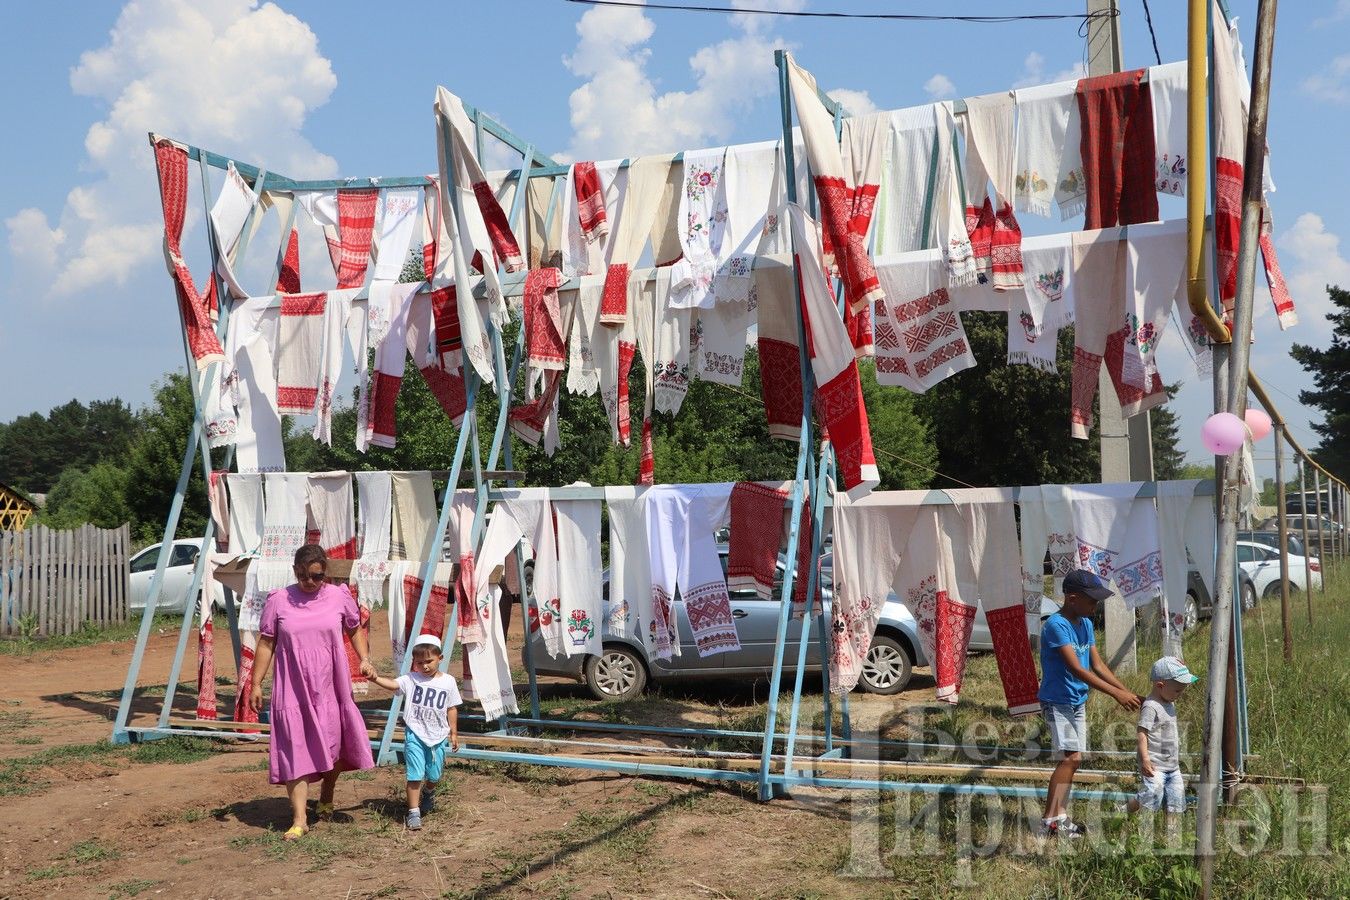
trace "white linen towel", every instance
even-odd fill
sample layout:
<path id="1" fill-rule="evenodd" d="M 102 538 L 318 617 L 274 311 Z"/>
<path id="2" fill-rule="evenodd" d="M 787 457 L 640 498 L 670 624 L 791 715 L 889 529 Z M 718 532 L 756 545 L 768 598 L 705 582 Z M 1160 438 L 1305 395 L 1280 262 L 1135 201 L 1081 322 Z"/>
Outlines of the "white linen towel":
<path id="1" fill-rule="evenodd" d="M 391 472 L 393 507 L 390 558 L 419 560 L 440 559 L 442 555 L 435 546 L 435 529 L 439 520 L 432 477 L 430 471 Z"/>
<path id="2" fill-rule="evenodd" d="M 652 624 L 648 626 L 649 652 L 662 660 L 681 654 L 681 639 L 674 602 L 678 592 L 684 606 L 694 644 L 700 657 L 741 649 L 730 605 L 729 595 L 714 538 L 715 532 L 728 523 L 731 484 L 657 486 L 646 493 L 646 525 L 652 587 Z"/>
<path id="3" fill-rule="evenodd" d="M 1149 67 L 1147 79 L 1151 96 L 1157 167 L 1156 187 L 1159 193 L 1184 196 L 1187 179 L 1187 62 L 1182 61 Z"/>
<path id="4" fill-rule="evenodd" d="M 601 626 L 602 621 L 601 505 L 599 501 L 559 500 L 552 503 L 556 515 L 558 563 L 558 591 L 564 636 L 563 647 L 567 656 L 586 654 L 599 655 L 602 650 Z"/>
<path id="5" fill-rule="evenodd" d="M 933 105 L 891 111 L 888 115 L 890 137 L 882 170 L 873 235 L 874 254 L 878 256 L 923 249 L 934 245 L 933 211 L 939 198 L 935 193 L 929 197 L 930 187 L 935 187 L 937 173 L 935 151 L 938 133 Z M 928 218 L 923 217 L 926 209 L 930 211 Z"/>
<path id="6" fill-rule="evenodd" d="M 610 571 L 608 616 L 605 625 L 607 633 L 617 638 L 635 638 L 645 642 L 652 619 L 652 584 L 646 526 L 645 495 L 649 489 L 642 487 L 605 487 L 605 497 L 609 518 L 609 543 Z"/>
<path id="7" fill-rule="evenodd" d="M 1017 111 L 1016 172 L 1015 209 L 1046 217 L 1050 217 L 1055 197 L 1057 182 L 1066 148 L 1066 137 L 1071 111 L 1076 108 L 1075 93 L 1076 81 L 1065 81 L 1016 90 L 1014 94 Z"/>
<path id="8" fill-rule="evenodd" d="M 358 528 L 359 556 L 353 568 L 353 580 L 363 601 L 372 607 L 381 604 L 383 597 L 383 585 L 389 574 L 392 519 L 392 481 L 390 472 L 356 472 L 357 495 L 359 507 Z"/>
<path id="9" fill-rule="evenodd" d="M 527 634 L 539 631 L 550 656 L 555 658 L 564 654 L 563 639 L 563 627 L 559 594 L 559 561 L 553 513 L 546 488 L 520 489 L 516 497 L 501 503 L 520 526 L 533 556 L 533 574 L 529 596 L 531 611 Z"/>
<path id="10" fill-rule="evenodd" d="M 264 500 L 261 474 L 229 473 L 226 478 L 229 495 L 229 537 L 228 554 L 233 557 L 259 552 L 264 524 Z"/>

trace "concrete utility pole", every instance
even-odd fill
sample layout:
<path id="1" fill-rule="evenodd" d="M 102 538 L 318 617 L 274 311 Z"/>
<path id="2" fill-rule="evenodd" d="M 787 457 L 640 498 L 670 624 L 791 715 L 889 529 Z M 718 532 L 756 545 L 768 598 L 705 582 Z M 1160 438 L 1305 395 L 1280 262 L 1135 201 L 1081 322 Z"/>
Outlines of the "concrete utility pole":
<path id="1" fill-rule="evenodd" d="M 1149 481 L 1153 478 L 1151 442 L 1148 414 L 1144 413 L 1129 420 L 1125 420 L 1114 386 L 1106 368 L 1099 369 L 1099 418 L 1101 483 Z M 1088 19 L 1087 53 L 1089 77 L 1120 72 L 1124 66 L 1116 0 L 1087 0 L 1087 14 L 1101 17 Z M 1106 601 L 1104 645 L 1106 660 L 1118 673 L 1133 673 L 1136 669 L 1136 617 L 1118 594 Z"/>

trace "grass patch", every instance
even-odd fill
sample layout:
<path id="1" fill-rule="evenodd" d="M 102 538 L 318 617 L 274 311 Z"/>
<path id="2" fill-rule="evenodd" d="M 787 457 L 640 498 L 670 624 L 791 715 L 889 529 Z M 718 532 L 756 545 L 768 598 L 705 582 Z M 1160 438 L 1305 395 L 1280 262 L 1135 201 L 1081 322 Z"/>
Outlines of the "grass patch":
<path id="1" fill-rule="evenodd" d="M 132 613 L 130 621 L 102 628 L 87 622 L 75 633 L 68 635 L 39 636 L 30 632 L 17 637 L 0 640 L 0 655 L 23 656 L 106 643 L 126 643 L 135 639 L 141 624 L 140 614 Z M 153 626 L 155 630 L 167 630 L 181 627 L 182 615 L 155 616 Z"/>
<path id="2" fill-rule="evenodd" d="M 27 874 L 29 880 L 33 881 L 40 880 L 45 880 L 65 877 L 69 875 L 74 874 L 73 870 L 64 865 L 58 864 L 48 866 L 29 870 Z"/>
<path id="3" fill-rule="evenodd" d="M 135 879 L 112 885 L 108 900 L 118 900 L 136 896 L 160 883 L 159 881 L 146 879 Z"/>
<path id="4" fill-rule="evenodd" d="M 0 760 L 0 797 L 28 795 L 42 791 L 52 784 L 52 779 L 40 774 L 45 768 L 57 773 L 63 767 L 79 762 L 94 763 L 114 767 L 127 761 L 143 763 L 172 763 L 179 764 L 196 762 L 224 749 L 222 745 L 212 739 L 173 736 L 165 739 L 131 746 L 118 746 L 106 741 L 53 747 L 29 756 Z"/>
<path id="5" fill-rule="evenodd" d="M 110 847 L 95 839 L 91 839 L 75 843 L 68 852 L 66 856 L 77 864 L 82 865 L 118 859 L 121 854 L 114 848 Z"/>
<path id="6" fill-rule="evenodd" d="M 133 761 L 145 764 L 155 764 L 160 763 L 183 764 L 198 762 L 226 749 L 220 742 L 209 738 L 186 736 L 172 736 L 145 742 L 135 745 L 131 755 Z"/>

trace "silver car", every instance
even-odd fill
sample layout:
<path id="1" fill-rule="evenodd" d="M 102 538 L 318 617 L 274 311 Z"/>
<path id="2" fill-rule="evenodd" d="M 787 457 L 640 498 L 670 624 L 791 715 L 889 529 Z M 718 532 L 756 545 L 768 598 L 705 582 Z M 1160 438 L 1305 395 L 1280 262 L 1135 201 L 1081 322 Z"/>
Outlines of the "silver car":
<path id="1" fill-rule="evenodd" d="M 658 659 L 636 636 L 616 635 L 609 628 L 609 570 L 603 576 L 602 654 L 550 657 L 535 623 L 534 601 L 531 597 L 531 652 L 537 674 L 573 678 L 584 682 L 594 697 L 604 700 L 626 700 L 640 695 L 649 681 L 683 681 L 704 678 L 768 678 L 772 672 L 781 600 L 763 600 L 753 591 L 732 591 L 730 597 L 741 650 L 700 657 L 682 603 L 674 604 L 681 653 L 668 660 Z M 892 592 L 884 607 L 858 683 L 867 693 L 894 694 L 906 689 L 914 667 L 929 665 L 917 635 L 917 624 L 908 609 Z M 783 666 L 784 675 L 795 675 L 803 622 L 789 619 Z M 992 650 L 992 642 L 982 608 L 975 616 L 969 647 L 972 651 Z M 821 672 L 819 633 L 814 621 L 806 656 L 806 672 Z M 832 557 L 826 554 L 821 561 L 822 592 L 829 599 Z M 1043 597 L 1040 621 L 1059 610 L 1057 603 Z M 780 556 L 774 596 L 782 586 L 783 560 Z M 724 571 L 727 551 L 723 546 L 720 550 Z M 1032 634 L 1033 647 L 1039 635 Z"/>

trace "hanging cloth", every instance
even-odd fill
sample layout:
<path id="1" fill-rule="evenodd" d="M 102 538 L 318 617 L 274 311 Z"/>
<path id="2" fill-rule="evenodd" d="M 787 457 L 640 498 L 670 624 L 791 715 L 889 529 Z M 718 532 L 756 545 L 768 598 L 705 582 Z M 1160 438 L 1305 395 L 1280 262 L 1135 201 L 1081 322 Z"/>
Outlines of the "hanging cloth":
<path id="1" fill-rule="evenodd" d="M 793 239 L 801 277 L 801 316 L 807 324 L 808 352 L 816 384 L 815 411 L 835 450 L 840 484 L 852 499 L 856 499 L 871 491 L 881 481 L 873 452 L 867 414 L 863 401 L 856 360 L 843 322 L 840 317 L 819 257 L 818 226 L 798 204 L 789 206 Z"/>
<path id="2" fill-rule="evenodd" d="M 282 415 L 311 415 L 315 412 L 319 391 L 318 386 L 322 364 L 325 317 L 328 295 L 324 293 L 285 295 L 281 299 L 276 360 L 277 406 Z"/>
<path id="3" fill-rule="evenodd" d="M 1177 298 L 1184 295 L 1186 254 L 1185 220 L 1175 220 L 1171 222 L 1134 226 L 1129 229 L 1127 239 L 1126 295 L 1128 333 L 1122 367 L 1122 378 L 1129 385 L 1141 389 L 1146 387 L 1150 375 L 1156 373 L 1155 359 L 1158 346 Z"/>
<path id="4" fill-rule="evenodd" d="M 550 457 L 560 444 L 558 428 L 558 397 L 561 386 L 564 355 L 575 312 L 576 293 L 568 293 L 569 306 L 563 308 L 557 287 L 562 275 L 558 269 L 533 270 L 527 275 L 524 294 L 524 312 L 529 351 L 526 381 L 526 402 L 510 410 L 509 418 L 512 431 L 534 447 L 541 444 Z M 537 395 L 535 391 L 536 379 L 541 382 Z"/>
<path id="5" fill-rule="evenodd" d="M 378 606 L 382 599 L 383 585 L 389 574 L 392 515 L 392 480 L 389 472 L 357 472 L 356 477 L 359 511 L 358 536 L 360 544 L 360 552 L 352 571 L 352 581 L 356 584 L 359 596 L 370 606 Z"/>
<path id="6" fill-rule="evenodd" d="M 152 137 L 155 154 L 164 218 L 164 249 L 167 269 L 173 280 L 182 321 L 190 352 L 199 370 L 224 359 L 223 349 L 212 325 L 209 301 L 198 292 L 182 255 L 181 243 L 187 199 L 187 148 L 166 139 Z M 214 276 L 207 292 L 214 297 Z"/>
<path id="7" fill-rule="evenodd" d="M 336 265 L 338 289 L 362 287 L 371 259 L 372 238 L 375 228 L 379 191 L 366 189 L 339 189 L 337 193 L 338 217 L 338 260 Z"/>
<path id="8" fill-rule="evenodd" d="M 724 304 L 742 302 L 748 299 L 754 258 L 759 253 L 770 211 L 776 210 L 780 204 L 774 202 L 775 178 L 780 159 L 779 142 L 760 142 L 752 144 L 726 147 L 723 171 L 723 184 L 727 214 L 718 253 L 718 271 L 714 282 L 715 310 Z"/>
<path id="9" fill-rule="evenodd" d="M 838 694 L 847 694 L 856 687 L 883 607 L 893 587 L 901 559 L 906 553 L 925 491 L 879 492 L 857 503 L 841 502 L 834 508 L 834 594 L 831 611 L 829 674 L 831 689 Z"/>
<path id="10" fill-rule="evenodd" d="M 525 210 L 526 261 L 528 268 L 562 265 L 559 250 L 563 232 L 561 206 L 555 210 L 550 223 L 548 216 L 550 205 L 555 204 L 555 192 L 561 197 L 562 185 L 559 176 L 549 177 L 533 177 L 528 179 Z"/>
<path id="11" fill-rule="evenodd" d="M 1122 549 L 1127 536 L 1129 515 L 1140 486 L 1137 482 L 1096 485 L 1073 485 L 1065 487 L 1065 495 L 1070 506 L 1077 551 L 1077 568 L 1089 570 L 1104 580 L 1113 579 L 1122 561 Z"/>
<path id="12" fill-rule="evenodd" d="M 673 602 L 677 594 L 683 601 L 693 639 L 700 657 L 741 649 L 714 537 L 716 531 L 728 524 L 731 484 L 657 486 L 646 493 L 647 529 L 651 577 L 655 656 L 664 660 L 680 654 L 680 638 Z"/>
<path id="13" fill-rule="evenodd" d="M 457 362 L 451 367 L 445 365 L 445 356 L 440 354 L 444 332 L 439 314 L 441 310 L 455 308 L 454 287 L 450 287 L 426 294 L 418 293 L 412 295 L 406 330 L 407 350 L 418 368 L 427 387 L 452 423 L 458 427 L 466 414 L 467 396 L 461 368 Z"/>
<path id="14" fill-rule="evenodd" d="M 421 189 L 414 187 L 386 189 L 380 192 L 380 228 L 376 244 L 376 261 L 372 280 L 394 282 L 400 280 L 407 258 L 414 230 L 420 217 Z"/>
<path id="15" fill-rule="evenodd" d="M 752 482 L 739 482 L 734 485 L 730 497 L 730 532 L 727 568 L 727 584 L 730 591 L 754 591 L 763 601 L 772 599 L 777 567 L 785 499 L 789 496 L 784 488 Z"/>
<path id="16" fill-rule="evenodd" d="M 921 647 L 933 670 L 937 699 L 951 703 L 957 700 L 964 672 L 967 648 L 976 608 L 960 596 L 951 534 L 958 529 L 940 507 L 928 506 L 918 508 L 906 545 L 899 549 L 902 556 L 895 578 L 895 592 L 914 618 Z M 870 627 L 875 631 L 875 620 Z"/>
<path id="17" fill-rule="evenodd" d="M 757 341 L 762 399 L 767 420 L 769 437 L 791 441 L 799 440 L 802 417 L 803 396 L 801 375 L 802 369 L 797 319 L 793 301 L 793 271 L 792 266 L 771 263 L 757 267 L 753 272 L 756 298 L 759 314 Z"/>
<path id="18" fill-rule="evenodd" d="M 833 126 L 833 118 L 824 106 L 814 77 L 788 56 L 788 76 L 820 205 L 823 228 L 823 263 L 827 272 L 839 274 L 844 286 L 844 297 L 853 314 L 865 311 L 875 299 L 884 296 L 866 249 L 866 232 L 879 185 L 882 150 L 866 156 L 868 169 L 861 179 L 845 168 Z"/>
<path id="19" fill-rule="evenodd" d="M 648 364 L 648 383 L 652 386 L 653 406 L 659 412 L 678 413 L 689 388 L 689 370 L 692 309 L 674 307 L 669 301 L 673 276 L 670 268 L 656 270 L 649 286 L 643 285 L 641 306 L 636 312 L 640 320 L 650 315 L 654 324 L 653 340 L 647 344 L 643 339 L 644 329 L 639 331 L 639 348 Z"/>
<path id="20" fill-rule="evenodd" d="M 620 446 L 628 447 L 631 439 L 629 376 L 637 344 L 636 303 L 644 282 L 632 277 L 626 289 L 630 295 L 626 303 L 629 313 L 622 329 L 611 329 L 598 326 L 592 332 L 591 350 L 595 358 L 601 400 L 610 422 L 613 440 Z M 608 280 L 604 289 L 608 289 Z"/>
<path id="21" fill-rule="evenodd" d="M 310 524 L 306 542 L 320 545 L 329 559 L 356 560 L 357 540 L 355 530 L 353 496 L 350 474 L 344 471 L 334 472 L 312 473 L 308 474 L 307 493 Z"/>
<path id="22" fill-rule="evenodd" d="M 1007 364 L 1029 365 L 1044 372 L 1057 373 L 1057 353 L 1059 332 L 1062 327 L 1073 324 L 1073 295 L 1074 283 L 1071 243 L 1062 235 L 1027 238 L 1023 244 L 1023 260 L 1025 275 L 1023 293 L 1014 297 L 1009 310 Z"/>
<path id="23" fill-rule="evenodd" d="M 616 287 L 603 295 L 607 301 L 600 310 L 599 320 L 602 325 L 621 327 L 626 317 L 626 290 L 618 290 L 618 284 L 626 286 L 628 272 L 638 260 L 651 232 L 665 189 L 673 158 L 667 155 L 642 157 L 634 160 L 621 172 L 625 187 L 615 212 L 615 221 L 607 250 L 609 270 L 619 270 L 614 275 Z M 614 183 L 620 182 L 620 173 L 616 172 Z"/>
<path id="24" fill-rule="evenodd" d="M 561 257 L 561 269 L 567 278 L 604 272 L 604 248 L 608 225 L 604 212 L 604 194 L 594 162 L 579 162 L 573 164 L 564 180 L 563 193 L 556 216 L 562 220 Z M 591 226 L 589 232 L 583 227 L 581 207 L 584 198 L 587 208 L 586 222 Z M 606 231 L 602 234 L 599 229 L 596 211 L 605 222 Z"/>
<path id="25" fill-rule="evenodd" d="M 1080 79 L 1075 91 L 1082 124 L 1080 147 L 1087 184 L 1084 230 L 1154 221 L 1159 218 L 1156 188 L 1154 184 L 1156 170 L 1152 104 L 1149 87 L 1142 81 L 1145 69 Z"/>
<path id="26" fill-rule="evenodd" d="M 1188 518 L 1199 480 L 1157 481 L 1157 512 L 1163 583 L 1161 613 L 1162 627 L 1163 655 L 1182 657 L 1181 642 L 1185 624 L 1184 603 L 1188 586 L 1190 562 L 1188 558 L 1186 534 Z M 1197 567 L 1204 570 L 1208 555 L 1195 557 Z"/>
<path id="27" fill-rule="evenodd" d="M 1148 68 L 1147 80 L 1153 116 L 1153 129 L 1156 142 L 1155 160 L 1156 164 L 1155 187 L 1158 193 L 1184 196 L 1187 177 L 1187 63 L 1183 61 Z"/>
<path id="28" fill-rule="evenodd" d="M 570 335 L 566 385 L 568 391 L 574 394 L 593 395 L 599 390 L 600 378 L 597 361 L 598 346 L 612 340 L 617 345 L 618 336 L 614 329 L 601 328 L 599 322 L 599 308 L 604 286 L 604 278 L 600 276 L 579 276 L 579 285 L 572 300 L 575 310 L 573 327 Z"/>
<path id="29" fill-rule="evenodd" d="M 953 288 L 977 283 L 979 271 L 966 222 L 957 136 L 952 104 L 944 101 L 933 106 L 937 135 L 937 142 L 934 153 L 933 184 L 933 198 L 937 229 L 937 240 L 946 265 L 948 286 Z"/>
<path id="30" fill-rule="evenodd" d="M 367 399 L 358 401 L 358 431 L 365 433 L 368 444 L 389 448 L 395 447 L 397 433 L 396 402 L 401 386 L 407 355 L 407 335 L 413 297 L 419 287 L 418 283 L 396 284 L 388 296 L 388 329 L 375 348 L 375 375 L 370 381 L 370 393 Z"/>
<path id="31" fill-rule="evenodd" d="M 1024 486 L 1019 489 L 1017 502 L 1024 612 L 1025 616 L 1024 627 L 1029 630 L 1039 628 L 1038 615 L 1042 598 L 1045 594 L 1045 559 L 1048 547 L 1048 526 L 1041 486 Z"/>
<path id="32" fill-rule="evenodd" d="M 678 308 L 711 308 L 715 302 L 714 281 L 718 271 L 718 262 L 729 213 L 727 191 L 724 170 L 726 147 L 685 152 L 683 163 L 684 185 L 679 204 L 680 242 L 683 256 L 673 265 L 671 303 Z"/>
<path id="33" fill-rule="evenodd" d="M 390 583 L 390 612 L 389 621 L 391 636 L 392 664 L 395 669 L 402 669 L 404 653 L 413 639 L 412 628 L 424 584 L 421 576 L 424 566 L 423 562 L 409 561 L 395 564 Z M 453 564 L 442 562 L 433 567 L 432 584 L 418 635 L 432 635 L 443 641 L 446 634 L 450 589 Z"/>
<path id="34" fill-rule="evenodd" d="M 647 629 L 652 621 L 652 584 L 646 526 L 645 487 L 605 487 L 605 496 L 608 518 L 610 572 L 608 620 L 605 624 L 606 634 L 616 638 L 635 638 L 646 643 L 651 633 Z"/>
<path id="35" fill-rule="evenodd" d="M 500 609 L 501 587 L 490 583 L 489 577 L 495 569 L 505 566 L 508 556 L 519 544 L 523 536 L 520 525 L 500 506 L 494 513 L 488 525 L 474 567 L 480 578 L 474 602 L 482 633 L 482 639 L 470 643 L 462 629 L 459 635 L 471 674 L 476 698 L 483 708 L 485 719 L 490 722 L 520 711 L 515 698 Z"/>
<path id="36" fill-rule="evenodd" d="M 841 158 L 846 172 L 850 173 L 855 186 L 853 212 L 849 225 L 851 233 L 858 232 L 865 253 L 890 133 L 888 113 L 879 113 L 866 116 L 845 118 L 842 123 Z M 874 346 L 873 324 L 870 309 L 876 299 L 874 295 L 867 303 L 855 310 L 851 304 L 845 305 L 844 318 L 851 342 L 859 359 L 873 354 Z"/>
<path id="37" fill-rule="evenodd" d="M 435 546 L 434 533 L 438 518 L 431 472 L 416 472 L 392 472 L 391 477 L 393 502 L 392 533 L 390 555 L 392 559 L 422 561 L 441 558 L 441 554 Z"/>
<path id="38" fill-rule="evenodd" d="M 921 393 L 948 377 L 976 365 L 963 325 L 948 290 L 942 286 L 942 265 L 937 251 L 920 251 L 897 257 L 898 261 L 884 265 L 879 272 L 889 307 L 886 311 L 889 326 L 894 329 L 894 335 L 879 333 L 879 341 L 887 347 L 898 343 L 898 352 L 887 350 L 881 354 L 889 360 L 899 360 L 897 365 L 883 367 L 897 370 L 894 375 L 883 373 L 879 355 L 878 382 L 882 384 L 898 384 Z"/>
<path id="39" fill-rule="evenodd" d="M 277 388 L 274 371 L 273 353 L 265 334 L 256 334 L 244 344 L 236 357 L 238 426 L 236 438 L 236 469 L 245 473 L 285 471 L 285 460 L 280 413 L 277 404 Z"/>
<path id="40" fill-rule="evenodd" d="M 1055 203 L 1058 177 L 1070 148 L 1067 135 L 1071 111 L 1075 105 L 1075 82 L 1067 81 L 1016 90 L 1014 95 L 1017 112 L 1015 209 L 1050 218 Z M 1076 133 L 1071 155 L 1080 159 L 1081 152 L 1076 145 Z"/>
<path id="41" fill-rule="evenodd" d="M 563 627 L 559 594 L 559 559 L 553 511 L 548 499 L 547 488 L 515 489 L 515 498 L 500 502 L 521 527 L 534 561 L 531 589 L 531 604 L 527 640 L 536 631 L 540 632 L 547 652 L 554 658 L 564 654 Z"/>
<path id="42" fill-rule="evenodd" d="M 246 222 L 260 199 L 259 195 L 254 193 L 230 160 L 227 165 L 221 192 L 209 211 L 216 248 L 216 273 L 220 277 L 228 298 L 239 301 L 249 295 L 239 284 L 234 271 Z"/>
<path id="43" fill-rule="evenodd" d="M 1153 498 L 1136 498 L 1130 508 L 1121 547 L 1120 562 L 1113 577 L 1115 585 L 1129 609 L 1133 610 L 1153 602 L 1163 596 L 1166 583 L 1158 512 Z"/>
<path id="44" fill-rule="evenodd" d="M 1011 91 L 967 99 L 966 119 L 967 137 L 967 223 L 975 213 L 979 218 L 979 243 L 974 232 L 970 236 L 980 268 L 989 270 L 989 280 L 994 291 L 1021 291 L 1023 284 L 1023 269 L 1021 253 L 1021 231 L 1011 205 L 1015 187 L 1015 160 L 1016 138 L 1014 97 Z M 985 195 L 987 182 L 993 186 L 993 197 Z M 977 209 L 974 204 L 983 195 L 983 204 Z M 985 245 L 988 249 L 987 266 L 983 254 Z"/>
<path id="45" fill-rule="evenodd" d="M 562 643 L 566 655 L 598 655 L 602 652 L 601 627 L 602 618 L 601 502 L 592 500 L 552 500 L 557 530 L 558 574 L 558 596 L 564 636 Z"/>
<path id="46" fill-rule="evenodd" d="M 356 289 L 329 292 L 324 307 L 322 322 L 322 341 L 318 375 L 316 404 L 313 410 L 317 420 L 311 434 L 314 439 L 330 446 L 332 442 L 331 428 L 332 402 L 342 367 L 344 350 L 344 332 L 351 316 L 352 302 Z"/>
<path id="47" fill-rule="evenodd" d="M 229 473 L 225 479 L 229 494 L 229 542 L 227 552 L 232 558 L 257 553 L 260 548 L 264 517 L 264 503 L 261 474 Z"/>
<path id="48" fill-rule="evenodd" d="M 887 113 L 889 137 L 883 162 L 875 216 L 874 253 L 879 256 L 924 249 L 935 245 L 932 225 L 938 199 L 936 192 L 936 146 L 938 135 L 934 109 L 931 105 L 898 110 Z"/>

